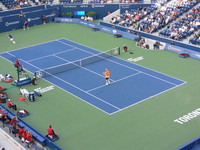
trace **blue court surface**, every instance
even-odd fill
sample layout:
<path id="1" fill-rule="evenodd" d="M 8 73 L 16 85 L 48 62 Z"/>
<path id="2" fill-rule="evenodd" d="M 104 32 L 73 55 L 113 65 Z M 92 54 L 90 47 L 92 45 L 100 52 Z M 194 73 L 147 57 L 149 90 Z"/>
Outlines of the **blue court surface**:
<path id="1" fill-rule="evenodd" d="M 131 63 L 116 57 L 110 57 L 110 58 L 87 65 L 83 67 L 78 67 L 74 69 L 64 72 L 45 77 L 44 79 L 79 98 L 89 104 L 93 106 L 110 115 L 141 102 L 150 98 L 177 87 L 185 83 L 184 81 L 178 79 L 152 70 L 133 63 Z M 10 61 L 13 61 L 13 58 L 19 58 L 25 69 L 33 73 L 39 70 L 46 68 L 57 66 L 78 60 L 83 59 L 101 52 L 93 49 L 76 43 L 65 39 L 59 39 L 57 40 L 48 42 L 24 48 L 11 51 L 6 53 L 2 53 L 1 56 Z M 111 73 L 111 85 L 105 85 L 105 81 L 103 73 L 107 67 Z"/>

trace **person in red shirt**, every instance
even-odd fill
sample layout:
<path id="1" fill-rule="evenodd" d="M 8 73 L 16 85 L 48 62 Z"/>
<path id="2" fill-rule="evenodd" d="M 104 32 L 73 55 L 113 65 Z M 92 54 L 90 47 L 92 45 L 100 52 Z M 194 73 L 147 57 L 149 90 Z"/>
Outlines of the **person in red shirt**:
<path id="1" fill-rule="evenodd" d="M 13 116 L 13 118 L 11 120 L 9 124 L 11 124 L 9 125 L 13 127 L 12 131 L 13 135 L 14 133 L 16 137 L 16 133 L 18 133 L 18 120 L 17 116 Z"/>
<path id="2" fill-rule="evenodd" d="M 28 24 L 29 24 L 28 21 L 25 21 L 24 24 L 24 30 L 27 29 L 29 29 Z"/>
<path id="3" fill-rule="evenodd" d="M 32 135 L 30 131 L 27 133 L 25 140 L 26 138 L 26 142 L 28 146 L 29 148 L 30 146 L 30 145 L 32 142 Z"/>
<path id="4" fill-rule="evenodd" d="M 19 130 L 18 132 L 19 138 L 20 139 L 22 139 L 23 133 L 25 132 L 24 127 L 23 125 Z"/>
<path id="5" fill-rule="evenodd" d="M 11 102 L 11 98 L 10 100 L 9 98 L 7 104 L 9 108 L 14 108 L 12 109 L 17 110 L 17 106 Z"/>
<path id="6" fill-rule="evenodd" d="M 26 137 L 28 133 L 28 131 L 24 131 L 22 135 L 22 142 L 23 144 L 26 140 Z"/>
<path id="7" fill-rule="evenodd" d="M 21 65 L 18 59 L 15 61 L 15 67 L 17 68 Z"/>
<path id="8" fill-rule="evenodd" d="M 18 120 L 17 116 L 13 116 L 13 117 L 10 122 L 9 124 L 12 126 L 16 123 L 15 122 L 19 121 Z"/>
<path id="9" fill-rule="evenodd" d="M 47 131 L 48 131 L 48 135 L 47 136 L 51 139 L 52 139 L 57 136 L 55 133 L 55 131 L 53 130 L 51 125 L 50 125 Z"/>
<path id="10" fill-rule="evenodd" d="M 46 16 L 44 14 L 42 17 L 43 24 L 46 24 Z"/>

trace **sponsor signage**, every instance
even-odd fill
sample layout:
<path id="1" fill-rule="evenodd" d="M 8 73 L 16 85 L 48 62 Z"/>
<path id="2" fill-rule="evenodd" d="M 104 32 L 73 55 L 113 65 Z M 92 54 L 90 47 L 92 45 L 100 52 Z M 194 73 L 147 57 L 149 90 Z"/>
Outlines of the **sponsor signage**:
<path id="1" fill-rule="evenodd" d="M 176 45 L 166 44 L 165 48 L 164 49 L 174 52 L 179 53 L 177 54 L 186 53 L 190 55 L 188 56 L 198 59 L 200 59 L 200 53 L 196 52 L 192 50 L 186 49 L 182 47 L 174 46 Z"/>
<path id="2" fill-rule="evenodd" d="M 55 14 L 49 14 L 51 15 L 46 15 L 46 18 L 55 17 L 57 15 Z"/>
<path id="3" fill-rule="evenodd" d="M 64 5 L 66 6 L 62 6 L 65 8 L 77 8 L 77 5 Z"/>
<path id="4" fill-rule="evenodd" d="M 91 7 L 94 8 L 104 8 L 106 6 L 102 4 L 92 4 Z"/>
<path id="5" fill-rule="evenodd" d="M 7 22 L 6 21 L 5 26 L 9 26 L 19 24 L 19 21 L 15 21 L 13 22 Z"/>
<path id="6" fill-rule="evenodd" d="M 27 19 L 28 21 L 29 22 L 37 20 L 38 20 L 42 19 L 40 17 L 36 17 L 34 18 L 29 18 Z"/>

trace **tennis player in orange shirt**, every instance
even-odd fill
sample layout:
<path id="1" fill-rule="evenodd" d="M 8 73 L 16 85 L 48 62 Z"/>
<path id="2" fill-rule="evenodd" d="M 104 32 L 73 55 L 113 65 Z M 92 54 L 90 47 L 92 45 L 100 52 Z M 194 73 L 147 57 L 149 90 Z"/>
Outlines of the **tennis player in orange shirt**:
<path id="1" fill-rule="evenodd" d="M 107 69 L 106 68 L 104 74 L 106 81 L 106 85 L 110 84 L 110 71 Z"/>

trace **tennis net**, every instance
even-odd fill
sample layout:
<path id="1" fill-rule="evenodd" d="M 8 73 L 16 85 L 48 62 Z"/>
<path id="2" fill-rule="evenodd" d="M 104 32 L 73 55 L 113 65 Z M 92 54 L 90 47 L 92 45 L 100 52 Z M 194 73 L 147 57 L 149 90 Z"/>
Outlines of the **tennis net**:
<path id="1" fill-rule="evenodd" d="M 43 78 L 57 74 L 71 70 L 81 67 L 87 66 L 87 65 L 101 61 L 109 58 L 115 56 L 120 55 L 120 47 L 118 47 L 108 50 L 107 51 L 92 55 L 88 57 L 71 62 L 70 62 L 56 66 L 51 67 L 39 70 L 35 72 L 35 75 L 40 78 Z"/>

